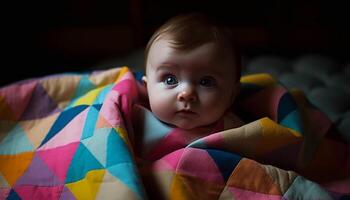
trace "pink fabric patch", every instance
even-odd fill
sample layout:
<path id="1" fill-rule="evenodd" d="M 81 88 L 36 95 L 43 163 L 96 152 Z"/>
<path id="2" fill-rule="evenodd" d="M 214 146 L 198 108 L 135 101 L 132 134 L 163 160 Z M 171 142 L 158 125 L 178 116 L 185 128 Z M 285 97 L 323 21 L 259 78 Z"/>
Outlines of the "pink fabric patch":
<path id="1" fill-rule="evenodd" d="M 115 91 L 110 91 L 105 100 L 102 107 L 101 108 L 100 115 L 102 115 L 106 122 L 112 126 L 113 127 L 120 126 L 122 123 L 123 125 L 123 120 L 121 117 L 120 110 L 118 106 L 118 103 L 120 95 L 119 92 Z"/>
<path id="2" fill-rule="evenodd" d="M 186 146 L 187 144 L 186 140 L 183 135 L 175 131 L 173 131 L 170 133 L 160 141 L 158 145 L 155 145 L 153 149 L 147 157 L 151 159 L 151 160 L 155 160 L 159 159 L 165 155 L 169 153 L 173 152 Z"/>
<path id="3" fill-rule="evenodd" d="M 59 179 L 64 182 L 66 177 L 67 171 L 73 157 L 79 144 L 79 142 L 75 142 L 68 145 L 67 145 L 53 149 L 42 150 L 37 152 L 38 154 L 42 159 Z M 63 156 L 56 156 L 58 155 L 65 155 Z"/>
<path id="4" fill-rule="evenodd" d="M 61 186 L 44 187 L 34 186 L 21 186 L 17 187 L 14 189 L 16 192 L 21 198 L 22 199 L 27 200 L 25 199 L 45 200 L 49 200 L 47 199 L 54 200 L 59 200 L 62 190 L 64 186 L 63 185 Z"/>
<path id="5" fill-rule="evenodd" d="M 87 115 L 89 109 L 86 109 L 78 115 L 76 116 L 60 131 L 46 143 L 41 147 L 37 150 L 42 150 L 55 148 L 61 146 L 63 146 L 67 144 L 80 141 L 84 126 Z"/>
<path id="6" fill-rule="evenodd" d="M 11 189 L 9 188 L 0 188 L 0 199 L 6 199 Z"/>
<path id="7" fill-rule="evenodd" d="M 0 95 L 5 97 L 7 103 L 11 109 L 14 115 L 16 120 L 18 120 L 19 119 L 26 108 L 32 96 L 32 95 L 37 83 L 37 81 L 33 81 L 33 82 L 11 85 L 7 87 L 2 88 L 0 91 Z M 14 92 L 17 95 L 13 95 Z"/>
<path id="8" fill-rule="evenodd" d="M 212 134 L 204 138 L 203 139 L 203 140 L 208 147 L 216 147 L 220 148 L 224 147 L 224 137 L 220 134 L 222 133 L 214 133 L 216 134 Z"/>
<path id="9" fill-rule="evenodd" d="M 185 147 L 195 140 L 202 138 L 213 133 L 213 131 L 217 131 L 216 126 L 213 130 L 208 130 L 208 129 L 205 128 L 192 131 L 187 131 L 182 129 L 176 128 L 175 128 L 165 137 L 156 145 L 153 148 L 150 152 L 150 153 L 147 157 L 151 159 L 152 160 L 156 160 L 169 153 L 173 152 L 177 150 Z"/>
<path id="10" fill-rule="evenodd" d="M 229 189 L 233 194 L 234 199 L 237 200 L 281 200 L 282 198 L 282 196 L 276 195 L 271 195 L 259 193 L 242 189 L 237 188 L 233 187 L 229 187 Z"/>
<path id="11" fill-rule="evenodd" d="M 181 158 L 180 158 L 178 167 L 176 173 L 179 174 L 189 175 L 190 176 L 202 179 L 205 181 L 222 184 L 224 184 L 224 179 L 222 175 L 215 162 L 207 152 L 207 151 L 199 149 L 193 148 L 186 148 Z"/>
<path id="12" fill-rule="evenodd" d="M 183 154 L 184 150 L 185 149 L 180 149 L 172 153 L 167 155 L 161 159 L 155 162 L 154 164 L 154 168 L 156 171 L 169 170 L 175 171 L 178 165 L 178 162 Z"/>

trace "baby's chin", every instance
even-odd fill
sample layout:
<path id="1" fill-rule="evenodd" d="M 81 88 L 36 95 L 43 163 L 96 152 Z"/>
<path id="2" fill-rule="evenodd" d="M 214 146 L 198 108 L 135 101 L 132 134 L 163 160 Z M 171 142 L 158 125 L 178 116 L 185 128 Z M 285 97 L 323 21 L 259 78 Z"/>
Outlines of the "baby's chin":
<path id="1" fill-rule="evenodd" d="M 174 125 L 175 127 L 180 128 L 186 130 L 191 130 L 196 128 L 199 126 L 192 124 L 180 124 L 182 123 Z"/>
<path id="2" fill-rule="evenodd" d="M 196 128 L 200 126 L 197 125 L 192 123 L 186 122 L 177 122 L 162 120 L 160 119 L 162 122 L 173 128 L 178 128 L 186 130 L 191 130 Z"/>
<path id="3" fill-rule="evenodd" d="M 176 123 L 172 124 L 174 127 L 186 130 L 191 130 L 207 128 L 213 128 L 214 125 L 215 127 L 215 123 L 203 124 L 198 124 L 191 122 L 193 123 L 189 122 L 176 122 L 178 123 L 174 122 Z"/>

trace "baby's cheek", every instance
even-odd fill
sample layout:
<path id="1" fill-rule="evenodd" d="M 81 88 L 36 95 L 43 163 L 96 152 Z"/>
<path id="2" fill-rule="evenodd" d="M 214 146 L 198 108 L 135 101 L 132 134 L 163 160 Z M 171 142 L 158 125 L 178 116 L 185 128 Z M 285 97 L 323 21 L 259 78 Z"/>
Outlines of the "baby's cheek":
<path id="1" fill-rule="evenodd" d="M 207 96 L 207 98 L 203 99 L 202 104 L 204 109 L 211 113 L 211 115 L 218 117 L 219 116 L 224 113 L 228 106 L 229 102 L 228 98 L 224 95 L 213 95 L 211 96 Z"/>
<path id="2" fill-rule="evenodd" d="M 169 115 L 169 111 L 171 110 L 173 106 L 171 104 L 172 100 L 168 98 L 168 96 L 161 93 L 157 93 L 159 94 L 156 94 L 151 98 L 150 99 L 151 108 L 153 113 L 154 113 L 160 118 L 164 118 L 168 116 L 166 115 Z M 161 119 L 163 120 L 165 119 Z"/>

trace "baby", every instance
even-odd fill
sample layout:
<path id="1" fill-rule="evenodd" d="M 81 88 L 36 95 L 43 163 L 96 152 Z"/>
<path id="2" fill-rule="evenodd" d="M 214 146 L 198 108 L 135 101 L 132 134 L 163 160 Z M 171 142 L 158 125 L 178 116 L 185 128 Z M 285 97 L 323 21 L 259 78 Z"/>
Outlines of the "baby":
<path id="1" fill-rule="evenodd" d="M 240 85 L 240 59 L 233 44 L 230 33 L 225 27 L 221 26 L 202 14 L 188 14 L 178 16 L 171 19 L 159 28 L 153 35 L 147 45 L 145 55 L 146 75 L 143 79 L 146 85 L 149 101 L 150 108 L 154 115 L 160 120 L 173 127 L 189 130 L 201 127 L 211 127 L 215 126 L 216 122 L 224 116 L 229 116 L 233 128 L 242 124 L 239 118 L 234 115 L 228 115 L 231 107 L 239 91 Z"/>

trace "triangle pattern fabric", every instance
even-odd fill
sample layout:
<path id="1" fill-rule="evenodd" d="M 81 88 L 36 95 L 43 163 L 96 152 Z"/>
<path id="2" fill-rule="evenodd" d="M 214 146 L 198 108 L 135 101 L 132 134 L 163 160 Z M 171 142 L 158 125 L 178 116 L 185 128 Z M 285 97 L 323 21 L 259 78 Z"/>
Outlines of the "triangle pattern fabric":
<path id="1" fill-rule="evenodd" d="M 49 168 L 37 154 L 33 157 L 31 164 L 25 172 L 21 177 L 16 183 L 16 187 L 19 186 L 33 185 L 34 184 L 40 186 L 54 186 L 63 185 L 63 183 Z"/>
<path id="2" fill-rule="evenodd" d="M 242 158 L 242 157 L 236 154 L 231 153 L 223 151 L 212 149 L 206 149 L 206 150 L 211 157 L 215 162 L 221 173 L 225 181 L 226 182 L 235 168 Z"/>
<path id="3" fill-rule="evenodd" d="M 105 86 L 99 93 L 97 97 L 95 99 L 93 103 L 93 105 L 100 104 L 102 104 L 106 98 L 107 94 L 109 93 L 113 86 L 113 84 L 108 85 L 110 86 Z"/>
<path id="4" fill-rule="evenodd" d="M 113 176 L 107 171 L 106 171 L 103 179 L 103 183 L 102 183 L 96 196 L 96 199 L 110 199 L 110 197 L 120 197 L 127 196 L 131 198 L 129 199 L 143 199 L 134 192 L 128 187 Z"/>
<path id="5" fill-rule="evenodd" d="M 329 193 L 322 188 L 317 184 L 315 184 L 308 180 L 298 175 L 294 181 L 287 191 L 283 196 L 286 199 L 333 199 L 329 194 Z M 302 193 L 295 191 L 303 191 Z"/>
<path id="6" fill-rule="evenodd" d="M 76 200 L 76 199 L 71 191 L 65 186 L 62 191 L 61 195 L 60 200 Z"/>
<path id="7" fill-rule="evenodd" d="M 42 146 L 38 149 L 43 149 L 52 148 L 63 145 L 73 142 L 80 141 L 81 136 L 83 127 L 82 121 L 85 121 L 87 112 L 86 110 L 87 106 L 78 106 L 65 111 L 61 113 L 61 114 L 55 122 L 54 124 L 40 146 Z M 53 137 L 56 136 L 58 137 Z"/>
<path id="8" fill-rule="evenodd" d="M 298 110 L 298 107 L 291 94 L 287 93 L 280 98 L 280 101 L 278 105 L 278 123 L 279 123 L 284 126 L 292 129 L 298 132 L 303 135 L 303 129 L 302 125 L 301 116 Z"/>
<path id="9" fill-rule="evenodd" d="M 63 182 L 65 181 L 67 172 L 70 164 L 77 149 L 79 144 L 81 144 L 79 142 L 75 142 L 64 146 L 53 148 L 55 149 L 49 149 L 45 150 L 37 151 L 38 156 L 41 158 L 52 172 L 53 173 Z M 65 155 L 63 156 L 57 156 L 59 155 Z"/>
<path id="10" fill-rule="evenodd" d="M 301 119 L 299 111 L 295 110 L 291 112 L 280 121 L 280 125 L 282 125 L 291 129 L 297 132 L 302 135 L 303 135 L 303 128 Z"/>
<path id="11" fill-rule="evenodd" d="M 14 155 L 20 153 L 34 151 L 34 148 L 26 134 L 23 131 L 23 130 L 20 125 L 17 124 L 11 131 L 7 133 L 7 137 L 4 138 L 0 143 L 0 154 Z M 13 145 L 13 143 L 15 143 L 18 145 Z"/>
<path id="12" fill-rule="evenodd" d="M 145 140 L 141 143 L 144 144 L 144 151 L 146 152 L 152 148 L 155 145 L 166 135 L 172 130 L 171 128 L 163 123 L 154 116 L 154 114 L 145 108 L 140 106 L 139 105 L 136 109 L 138 110 L 137 113 L 143 116 L 143 123 L 140 122 L 140 124 L 143 124 L 144 133 L 143 140 Z"/>
<path id="13" fill-rule="evenodd" d="M 84 144 L 80 143 L 72 160 L 68 170 L 67 175 L 65 182 L 66 183 L 70 183 L 78 181 L 84 178 L 89 171 L 94 170 L 102 169 L 104 168 L 102 164 L 98 161 L 92 153 L 86 148 Z"/>
<path id="14" fill-rule="evenodd" d="M 45 90 L 48 95 L 49 96 L 55 101 L 59 108 L 64 109 L 70 102 L 76 91 L 77 86 L 80 80 L 80 76 L 75 74 L 64 74 L 66 75 L 62 75 L 50 76 L 51 77 L 45 79 L 41 79 L 40 82 L 42 86 Z"/>
<path id="15" fill-rule="evenodd" d="M 99 114 L 99 110 L 95 109 L 97 108 L 93 106 L 90 106 L 87 115 L 83 130 L 83 132 L 81 137 L 82 141 L 83 139 L 91 137 L 93 135 L 98 118 Z"/>
<path id="16" fill-rule="evenodd" d="M 279 122 L 284 119 L 287 115 L 295 110 L 297 110 L 297 105 L 292 96 L 290 93 L 284 93 L 279 100 L 278 111 L 278 122 Z"/>
<path id="17" fill-rule="evenodd" d="M 27 108 L 24 112 L 21 117 L 21 120 L 30 120 L 35 119 L 42 118 L 51 114 L 55 112 L 59 112 L 61 111 L 57 106 L 57 105 L 48 95 L 44 89 L 41 85 L 42 84 L 37 84 L 33 92 L 30 100 L 27 106 Z"/>
<path id="18" fill-rule="evenodd" d="M 10 186 L 7 182 L 5 178 L 3 176 L 1 172 L 0 174 L 0 188 L 9 188 Z"/>
<path id="19" fill-rule="evenodd" d="M 60 197 L 61 192 L 64 186 L 63 185 L 59 186 L 41 187 L 43 186 L 33 186 L 30 185 L 26 186 L 20 186 L 15 188 L 15 190 L 20 198 L 21 199 L 26 199 L 45 200 L 49 200 L 47 199 L 54 200 L 58 200 Z"/>
<path id="20" fill-rule="evenodd" d="M 200 149 L 192 148 L 186 148 L 181 158 L 180 159 L 178 167 L 176 169 L 176 173 L 179 174 L 187 176 L 194 177 L 204 182 L 213 183 L 217 184 L 218 185 L 224 185 L 224 179 L 218 167 L 212 158 L 208 153 L 208 151 Z M 202 165 L 198 165 L 198 163 L 206 163 Z"/>
<path id="21" fill-rule="evenodd" d="M 227 185 L 234 189 L 235 188 L 244 189 L 241 191 L 249 191 L 262 193 L 272 195 L 280 195 L 281 193 L 280 189 L 273 180 L 270 176 L 260 164 L 252 160 L 247 159 L 243 158 L 238 164 L 227 182 Z"/>
<path id="22" fill-rule="evenodd" d="M 143 190 L 142 185 L 139 181 L 140 179 L 138 176 L 138 174 L 137 169 L 135 165 L 131 163 L 120 163 L 120 164 L 112 166 L 106 169 L 110 172 L 110 173 L 128 187 L 135 193 L 139 196 L 143 196 Z"/>
<path id="23" fill-rule="evenodd" d="M 66 185 L 66 186 L 74 195 L 77 199 L 92 200 L 94 200 L 96 196 L 98 190 L 102 182 L 105 172 L 104 168 L 100 170 L 92 170 L 82 179 L 78 181 L 67 184 Z M 85 192 L 88 191 L 90 192 Z"/>
<path id="24" fill-rule="evenodd" d="M 30 99 L 32 95 L 32 93 L 35 88 L 37 83 L 36 81 L 32 81 L 27 83 L 11 85 L 0 90 L 0 96 L 5 96 L 5 100 L 10 108 L 16 120 L 19 119 L 26 108 Z M 11 93 L 16 93 L 16 95 L 11 95 Z"/>
<path id="25" fill-rule="evenodd" d="M 12 111 L 10 107 L 3 96 L 0 95 L 0 120 L 9 120 L 14 121 L 16 120 L 15 115 Z"/>
<path id="26" fill-rule="evenodd" d="M 0 199 L 4 200 L 7 199 L 8 195 L 9 196 L 11 189 L 10 188 L 6 188 L 0 187 Z"/>
<path id="27" fill-rule="evenodd" d="M 16 183 L 17 180 L 29 166 L 34 154 L 33 152 L 26 152 L 21 154 L 13 155 L 0 155 L 0 172 L 3 176 L 9 185 L 12 186 Z"/>
<path id="28" fill-rule="evenodd" d="M 132 155 L 130 154 L 130 150 L 128 146 L 126 145 L 124 141 L 115 130 L 116 129 L 111 129 L 107 139 L 107 164 L 106 166 L 108 167 L 122 163 L 133 163 Z M 114 156 L 117 154 L 119 156 Z"/>
<path id="29" fill-rule="evenodd" d="M 99 88 L 95 88 L 91 90 L 81 97 L 77 99 L 73 105 L 73 106 L 82 105 L 93 105 L 93 104 L 98 97 L 103 88 L 101 87 Z"/>
<path id="30" fill-rule="evenodd" d="M 232 192 L 234 199 L 254 199 L 262 199 L 275 200 L 279 200 L 284 199 L 283 197 L 282 199 L 280 195 L 271 195 L 257 192 L 234 187 L 229 187 L 229 190 Z"/>
<path id="31" fill-rule="evenodd" d="M 112 126 L 105 118 L 103 115 L 99 115 L 98 120 L 96 124 L 96 128 L 111 128 Z"/>
<path id="32" fill-rule="evenodd" d="M 21 200 L 20 196 L 12 189 L 9 193 L 8 198 L 7 196 L 7 200 Z"/>
<path id="33" fill-rule="evenodd" d="M 56 113 L 50 116 L 40 119 L 23 121 L 19 122 L 20 125 L 24 131 L 33 146 L 34 149 L 37 149 L 45 137 L 49 130 L 52 125 L 58 117 L 60 113 Z"/>
<path id="34" fill-rule="evenodd" d="M 77 101 L 91 90 L 95 89 L 97 87 L 89 80 L 89 76 L 87 75 L 82 75 L 80 79 L 79 83 L 75 91 L 75 93 L 70 104 L 68 105 L 69 109 L 70 107 L 74 107 L 78 106 L 76 104 Z"/>
<path id="35" fill-rule="evenodd" d="M 105 168 L 107 165 L 107 142 L 110 132 L 111 134 L 112 128 L 99 128 L 101 129 L 96 129 L 94 134 L 92 137 L 85 139 L 81 141 L 85 146 L 95 157 Z"/>

